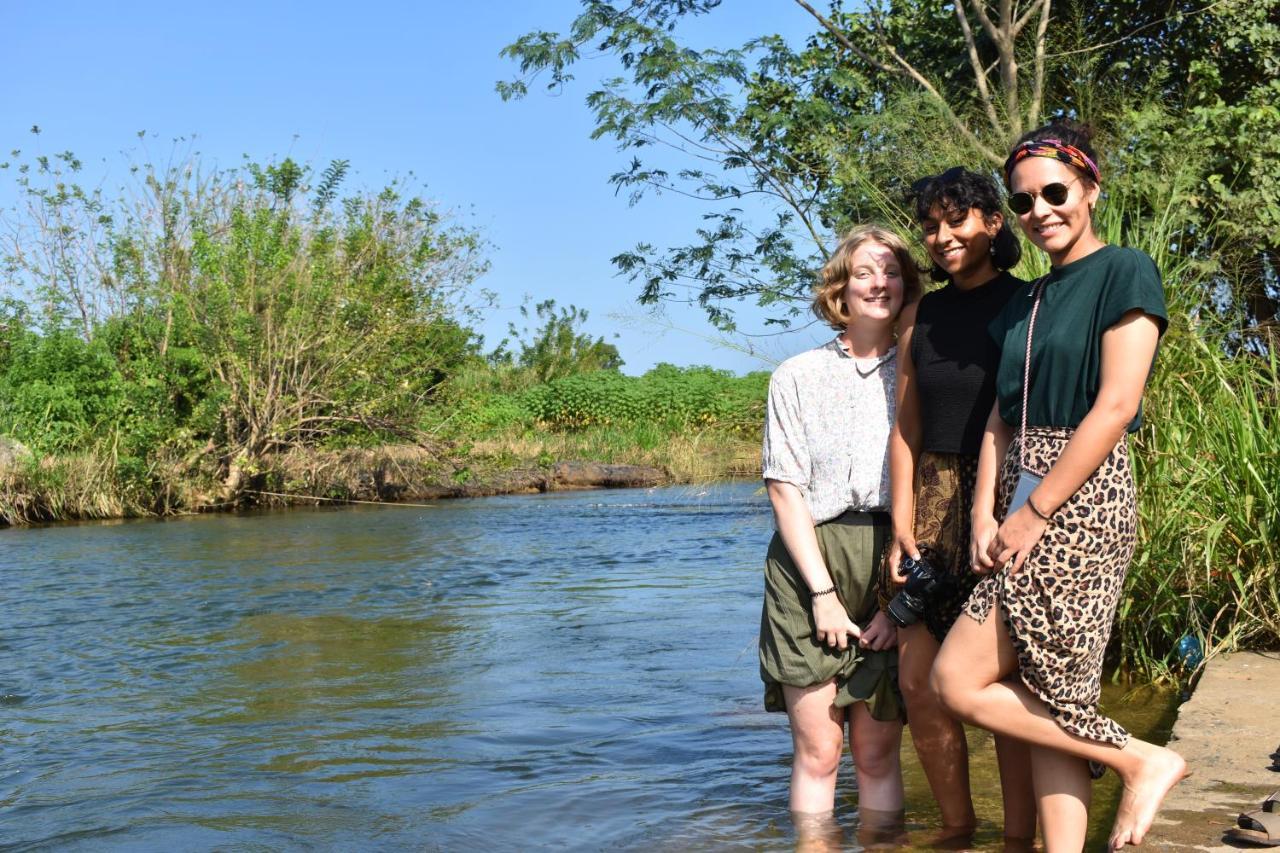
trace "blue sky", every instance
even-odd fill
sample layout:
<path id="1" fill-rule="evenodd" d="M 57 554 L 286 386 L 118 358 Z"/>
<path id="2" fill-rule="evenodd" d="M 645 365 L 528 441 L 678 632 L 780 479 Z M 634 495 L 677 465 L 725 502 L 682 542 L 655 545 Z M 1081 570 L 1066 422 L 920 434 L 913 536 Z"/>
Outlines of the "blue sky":
<path id="1" fill-rule="evenodd" d="M 204 163 L 233 166 L 246 154 L 258 160 L 291 156 L 321 168 L 334 158 L 352 161 L 348 186 L 380 186 L 388 177 L 415 174 L 428 196 L 480 229 L 493 245 L 491 270 L 477 285 L 498 293 L 501 301 L 481 328 L 491 344 L 501 337 L 525 296 L 575 304 L 590 311 L 588 330 L 617 344 L 630 372 L 641 372 L 660 361 L 746 370 L 769 368 L 769 362 L 709 341 L 713 333 L 698 310 L 671 306 L 657 322 L 635 302 L 636 286 L 616 275 L 608 258 L 644 239 L 659 246 L 678 243 L 697 225 L 700 209 L 675 197 L 650 198 L 631 208 L 606 182 L 626 160 L 609 142 L 588 139 L 593 125 L 582 98 L 610 65 L 603 59 L 582 64 L 576 85 L 557 97 L 535 90 L 523 101 L 504 103 L 494 92 L 495 80 L 511 78 L 516 68 L 497 54 L 504 45 L 533 29 L 563 30 L 580 8 L 576 0 L 498 1 L 479 4 L 366 2 L 361 4 L 240 2 L 208 4 L 64 2 L 6 4 L 0 50 L 4 84 L 0 114 L 0 150 L 75 151 L 108 185 L 125 170 L 120 152 L 139 148 L 138 131 L 149 131 L 145 146 L 152 155 L 166 158 L 176 137 L 193 137 Z M 721 8 L 691 27 L 685 39 L 694 47 L 729 47 L 768 31 L 798 42 L 813 29 L 805 11 L 784 0 L 727 0 Z M 764 343 L 768 355 L 776 359 L 808 347 L 827 333 L 812 328 Z M 748 311 L 742 326 L 759 328 L 758 317 Z M 38 139 L 27 132 L 33 124 L 43 129 Z"/>

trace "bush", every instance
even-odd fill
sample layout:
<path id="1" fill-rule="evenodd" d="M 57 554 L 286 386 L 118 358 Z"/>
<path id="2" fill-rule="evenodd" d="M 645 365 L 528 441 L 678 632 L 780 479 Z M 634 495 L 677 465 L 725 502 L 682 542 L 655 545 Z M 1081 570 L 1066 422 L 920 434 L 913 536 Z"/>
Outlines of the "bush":
<path id="1" fill-rule="evenodd" d="M 628 377 L 608 370 L 566 377 L 529 389 L 520 399 L 522 405 L 539 424 L 556 429 L 581 429 L 594 426 L 619 426 L 641 424 L 659 424 L 672 428 L 718 428 L 736 430 L 756 430 L 762 421 L 768 378 L 767 373 L 754 373 L 744 377 L 706 367 L 681 368 L 662 363 L 641 377 Z"/>

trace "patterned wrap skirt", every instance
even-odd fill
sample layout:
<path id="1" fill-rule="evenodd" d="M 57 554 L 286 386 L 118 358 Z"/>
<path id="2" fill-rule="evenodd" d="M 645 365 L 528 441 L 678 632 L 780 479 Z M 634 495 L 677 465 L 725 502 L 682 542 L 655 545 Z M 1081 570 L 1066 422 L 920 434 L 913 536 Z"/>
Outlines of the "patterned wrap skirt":
<path id="1" fill-rule="evenodd" d="M 1137 511 L 1127 440 L 1122 439 L 1098 468 L 1066 503 L 1053 513 L 1045 533 L 1016 575 L 1000 569 L 980 580 L 964 610 L 981 624 L 998 602 L 1017 656 L 1019 677 L 1065 731 L 1086 739 L 1122 747 L 1129 741 L 1126 729 L 1098 712 L 1104 654 L 1136 541 Z M 1073 432 L 1067 428 L 1027 428 L 1028 468 L 1041 473 L 1048 471 L 1061 454 Z M 1019 475 L 1019 441 L 1016 434 L 1001 467 L 998 506 L 1002 517 Z"/>
<path id="2" fill-rule="evenodd" d="M 928 601 L 920 620 L 940 644 L 960 614 L 979 579 L 971 570 L 970 546 L 971 534 L 971 512 L 978 460 L 974 455 L 927 452 L 921 454 L 916 467 L 913 534 L 922 554 L 936 570 L 945 574 L 947 583 Z M 881 567 L 881 608 L 885 609 L 890 599 L 902 587 L 892 580 L 887 555 Z"/>
<path id="3" fill-rule="evenodd" d="M 838 689 L 834 705 L 844 708 L 864 700 L 873 718 L 886 722 L 904 718 L 897 680 L 897 648 L 874 652 L 860 648 L 854 640 L 843 653 L 815 640 L 810 591 L 778 533 L 773 534 L 765 560 L 765 591 L 759 637 L 760 676 L 764 684 L 764 703 L 766 711 L 786 711 L 783 686 L 805 687 L 834 680 Z M 864 629 L 877 611 L 877 564 L 891 533 L 888 513 L 847 512 L 815 527 L 819 548 L 840 598 L 854 622 Z"/>

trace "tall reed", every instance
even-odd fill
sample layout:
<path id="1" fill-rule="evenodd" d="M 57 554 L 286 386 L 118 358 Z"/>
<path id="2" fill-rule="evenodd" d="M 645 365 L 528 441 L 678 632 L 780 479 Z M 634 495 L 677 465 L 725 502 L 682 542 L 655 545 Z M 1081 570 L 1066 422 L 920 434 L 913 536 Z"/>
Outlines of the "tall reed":
<path id="1" fill-rule="evenodd" d="M 1137 247 L 1151 255 L 1162 272 L 1170 318 L 1144 402 L 1144 424 L 1132 441 L 1135 476 L 1138 482 L 1140 539 L 1118 614 L 1116 654 L 1121 668 L 1157 678 L 1189 674 L 1175 649 L 1181 637 L 1195 637 L 1207 655 L 1247 646 L 1280 646 L 1280 493 L 1280 379 L 1274 350 L 1263 357 L 1239 345 L 1240 321 L 1231 314 L 1231 300 L 1213 296 L 1230 292 L 1229 282 L 1210 259 L 1177 250 L 1190 236 L 1181 230 L 1179 208 L 1186 200 L 1175 181 L 1166 188 L 1161 204 L 1148 204 L 1141 218 L 1119 197 L 1100 207 L 1095 223 L 1105 242 Z"/>

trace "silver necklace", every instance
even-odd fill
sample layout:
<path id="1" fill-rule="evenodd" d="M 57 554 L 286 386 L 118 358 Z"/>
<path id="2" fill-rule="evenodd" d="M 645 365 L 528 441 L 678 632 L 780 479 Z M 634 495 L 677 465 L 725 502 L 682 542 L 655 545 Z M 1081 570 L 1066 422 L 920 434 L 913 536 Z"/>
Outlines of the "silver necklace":
<path id="1" fill-rule="evenodd" d="M 882 357 L 878 361 L 865 371 L 858 365 L 855 357 L 853 366 L 858 375 L 864 379 L 868 378 L 894 356 L 892 352 Z"/>
<path id="2" fill-rule="evenodd" d="M 896 355 L 896 349 L 892 349 L 889 353 L 881 357 L 870 367 L 864 371 L 858 364 L 858 358 L 851 353 L 848 345 L 839 337 L 837 337 L 837 343 L 843 353 L 851 359 L 855 370 L 860 377 L 864 379 L 868 378 L 886 363 Z"/>

